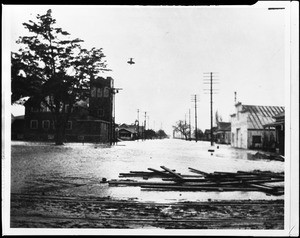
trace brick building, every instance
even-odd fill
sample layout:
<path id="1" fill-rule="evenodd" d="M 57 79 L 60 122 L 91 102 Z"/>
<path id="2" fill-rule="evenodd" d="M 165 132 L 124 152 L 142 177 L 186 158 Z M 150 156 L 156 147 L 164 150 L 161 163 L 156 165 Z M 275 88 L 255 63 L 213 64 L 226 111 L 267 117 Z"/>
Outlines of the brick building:
<path id="1" fill-rule="evenodd" d="M 88 142 L 107 142 L 110 140 L 111 130 L 111 126 L 114 121 L 113 114 L 113 94 L 111 93 L 113 85 L 113 79 L 109 77 L 105 78 L 100 77 L 90 82 L 89 96 L 87 100 L 77 102 L 74 106 L 67 123 L 65 134 L 65 138 L 67 142 L 85 141 Z M 54 140 L 55 128 L 53 116 L 49 109 L 41 104 L 33 104 L 30 99 L 25 104 L 25 117 L 24 140 L 38 140 L 49 141 Z"/>

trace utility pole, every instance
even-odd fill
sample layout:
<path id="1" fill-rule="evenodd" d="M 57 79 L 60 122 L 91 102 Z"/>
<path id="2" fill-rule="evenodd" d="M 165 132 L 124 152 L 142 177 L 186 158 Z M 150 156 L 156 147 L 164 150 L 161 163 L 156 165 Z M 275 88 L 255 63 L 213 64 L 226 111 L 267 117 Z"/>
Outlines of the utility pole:
<path id="1" fill-rule="evenodd" d="M 196 143 L 198 139 L 197 122 L 197 103 L 198 101 L 196 93 L 195 95 L 192 95 L 192 101 L 194 102 L 195 106 L 194 105 L 195 109 L 195 139 Z"/>
<path id="2" fill-rule="evenodd" d="M 191 142 L 191 111 L 189 108 L 189 139 Z"/>
<path id="3" fill-rule="evenodd" d="M 145 141 L 146 138 L 145 132 L 146 128 L 146 122 L 147 112 L 143 112 L 145 113 L 144 124 L 144 132 L 143 135 L 144 133 L 143 137 Z"/>
<path id="4" fill-rule="evenodd" d="M 204 78 L 204 84 L 210 84 L 210 89 L 208 89 L 210 92 L 210 103 L 211 125 L 210 135 L 211 139 L 211 146 L 215 145 L 214 144 L 213 131 L 213 93 L 214 95 L 215 91 L 213 91 L 213 83 L 217 83 L 217 81 L 212 81 L 217 79 L 213 78 L 213 72 L 208 72 L 210 73 L 205 73 L 210 75 L 205 75 L 203 76 L 207 78 Z M 205 88 L 204 90 L 206 90 Z"/>
<path id="5" fill-rule="evenodd" d="M 139 109 L 137 109 L 137 123 L 138 121 L 137 126 L 137 133 L 138 141 L 140 138 L 140 128 L 139 123 L 140 125 L 139 120 Z"/>
<path id="6" fill-rule="evenodd" d="M 185 113 L 185 118 L 184 131 L 184 137 L 186 138 L 187 137 L 186 132 L 186 123 L 187 125 L 186 120 L 186 115 Z"/>
<path id="7" fill-rule="evenodd" d="M 114 88 L 114 81 L 111 77 L 111 87 L 109 92 L 110 100 L 110 122 L 109 135 L 109 139 L 110 145 L 114 144 L 115 143 L 117 138 L 116 139 L 115 124 L 115 94 L 120 92 L 118 91 L 123 89 L 121 88 Z"/>

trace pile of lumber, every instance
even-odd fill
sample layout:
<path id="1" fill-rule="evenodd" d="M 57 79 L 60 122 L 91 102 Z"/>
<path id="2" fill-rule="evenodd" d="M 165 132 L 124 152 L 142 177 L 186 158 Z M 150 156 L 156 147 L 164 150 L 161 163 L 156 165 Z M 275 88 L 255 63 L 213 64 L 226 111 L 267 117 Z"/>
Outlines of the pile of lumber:
<path id="1" fill-rule="evenodd" d="M 194 173 L 194 175 L 185 175 L 177 172 L 164 166 L 159 166 L 164 170 L 157 170 L 152 168 L 148 168 L 149 171 L 131 171 L 128 173 L 120 173 L 119 176 L 123 178 L 128 177 L 139 177 L 145 179 L 143 180 L 121 179 L 108 181 L 110 186 L 138 186 L 144 189 L 191 191 L 258 191 L 273 195 L 283 195 L 284 191 L 283 183 L 284 181 L 284 173 L 275 173 L 267 171 L 254 171 L 248 172 L 244 171 L 230 172 L 218 172 L 208 173 L 189 167 L 190 172 Z M 152 181 L 154 182 L 146 181 L 150 178 L 161 178 L 161 181 Z M 277 183 L 277 187 L 273 185 Z"/>
<path id="2" fill-rule="evenodd" d="M 139 186 L 144 189 L 170 190 L 193 191 L 259 191 L 274 195 L 283 195 L 283 186 L 273 186 L 269 183 L 279 183 L 284 181 L 284 173 L 274 173 L 266 171 L 251 171 L 253 172 L 237 171 L 236 173 L 228 172 L 221 172 L 207 173 L 193 168 L 189 168 L 191 172 L 198 174 L 196 175 L 184 175 L 179 173 L 164 166 L 160 166 L 163 170 L 159 170 L 148 168 L 151 172 L 145 171 L 130 171 L 130 173 L 120 173 L 119 177 L 141 177 L 145 179 L 161 177 L 163 181 L 154 182 L 135 180 L 128 179 L 112 180 L 108 182 L 110 186 Z"/>

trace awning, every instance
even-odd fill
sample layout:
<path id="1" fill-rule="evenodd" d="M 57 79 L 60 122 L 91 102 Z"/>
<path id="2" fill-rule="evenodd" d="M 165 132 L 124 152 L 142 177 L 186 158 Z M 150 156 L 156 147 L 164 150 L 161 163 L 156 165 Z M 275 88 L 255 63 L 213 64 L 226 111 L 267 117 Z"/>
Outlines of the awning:
<path id="1" fill-rule="evenodd" d="M 263 125 L 263 127 L 273 127 L 280 126 L 284 125 L 284 121 L 280 122 L 276 122 Z"/>

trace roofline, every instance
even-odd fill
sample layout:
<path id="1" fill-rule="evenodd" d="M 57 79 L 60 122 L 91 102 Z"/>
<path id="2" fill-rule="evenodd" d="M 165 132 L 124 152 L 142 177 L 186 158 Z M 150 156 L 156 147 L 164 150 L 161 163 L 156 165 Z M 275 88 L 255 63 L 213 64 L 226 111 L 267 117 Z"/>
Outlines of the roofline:
<path id="1" fill-rule="evenodd" d="M 110 122 L 102 120 L 96 119 L 98 120 L 88 119 L 77 119 L 76 121 L 82 122 L 86 121 L 86 122 L 90 121 L 95 122 L 101 122 L 110 124 Z"/>
<path id="2" fill-rule="evenodd" d="M 131 131 L 126 128 L 120 128 L 117 130 L 121 131 L 119 130 L 125 130 L 131 133 L 138 133 L 134 131 L 134 132 Z"/>
<path id="3" fill-rule="evenodd" d="M 243 104 L 243 106 L 247 106 L 262 107 L 281 107 L 285 108 L 285 106 L 279 105 L 274 106 L 276 105 L 262 105 L 248 104 Z"/>

